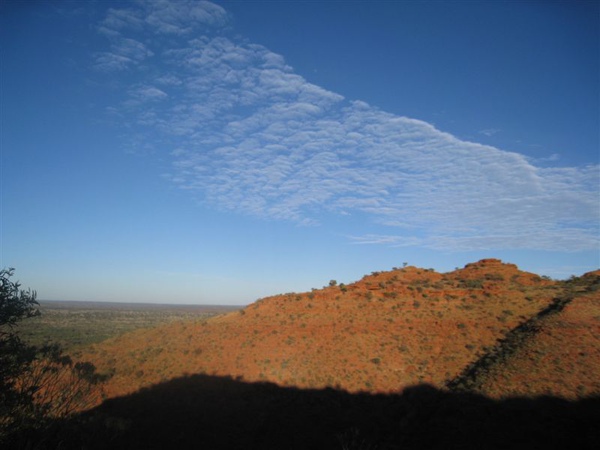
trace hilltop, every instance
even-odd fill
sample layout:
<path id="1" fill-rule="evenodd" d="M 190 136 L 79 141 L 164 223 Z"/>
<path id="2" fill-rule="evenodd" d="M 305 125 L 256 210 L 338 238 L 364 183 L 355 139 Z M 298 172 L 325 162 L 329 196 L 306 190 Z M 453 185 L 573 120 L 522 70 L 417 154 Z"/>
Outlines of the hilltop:
<path id="1" fill-rule="evenodd" d="M 231 377 L 242 382 L 271 382 L 280 386 L 307 389 L 333 388 L 353 393 L 397 393 L 410 386 L 426 383 L 440 389 L 469 385 L 479 393 L 499 397 L 511 393 L 548 393 L 570 398 L 600 393 L 597 381 L 600 372 L 598 290 L 598 272 L 577 279 L 577 285 L 552 280 L 519 270 L 517 266 L 494 259 L 486 259 L 444 274 L 411 266 L 373 273 L 347 285 L 331 282 L 329 286 L 303 293 L 288 293 L 261 299 L 242 310 L 203 321 L 174 323 L 149 330 L 139 330 L 93 346 L 82 356 L 112 377 L 106 387 L 108 397 L 133 393 L 141 388 L 192 374 Z M 519 333 L 510 342 L 511 351 L 501 344 L 521 327 L 526 327 L 534 321 L 535 331 Z M 559 366 L 571 376 L 560 384 L 555 381 L 565 374 L 550 375 Z M 564 304 L 555 315 L 546 315 L 544 311 L 554 311 L 559 300 Z M 544 357 L 532 362 L 530 354 L 545 351 Z M 584 355 L 574 357 L 573 348 L 578 346 Z M 561 347 L 554 344 L 556 340 L 569 343 Z M 581 370 L 570 370 L 583 361 Z M 464 379 L 477 377 L 465 384 Z M 558 361 L 549 365 L 547 359 Z"/>

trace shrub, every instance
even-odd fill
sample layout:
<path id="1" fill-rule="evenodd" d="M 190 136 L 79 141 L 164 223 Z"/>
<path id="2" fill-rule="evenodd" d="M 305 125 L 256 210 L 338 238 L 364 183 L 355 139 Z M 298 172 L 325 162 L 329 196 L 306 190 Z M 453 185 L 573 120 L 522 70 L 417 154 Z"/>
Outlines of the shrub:
<path id="1" fill-rule="evenodd" d="M 97 374 L 92 363 L 84 362 L 73 362 L 71 358 L 63 353 L 62 349 L 56 344 L 50 344 L 39 347 L 26 344 L 19 337 L 17 327 L 20 321 L 40 314 L 35 291 L 20 289 L 20 284 L 9 279 L 14 273 L 14 269 L 1 269 L 0 274 L 0 443 L 8 442 L 11 436 L 29 429 L 41 429 L 49 419 L 65 417 L 89 405 L 99 397 L 100 393 L 96 386 L 104 378 Z"/>

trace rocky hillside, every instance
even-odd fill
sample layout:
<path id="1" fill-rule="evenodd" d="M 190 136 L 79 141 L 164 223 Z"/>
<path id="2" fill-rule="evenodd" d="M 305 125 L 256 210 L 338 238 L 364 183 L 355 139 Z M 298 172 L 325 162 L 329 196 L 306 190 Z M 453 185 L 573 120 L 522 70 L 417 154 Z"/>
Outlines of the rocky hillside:
<path id="1" fill-rule="evenodd" d="M 515 330 L 555 304 L 557 299 L 569 297 L 566 308 L 542 326 L 546 331 L 536 334 L 536 341 L 525 340 L 517 345 L 539 345 L 546 349 L 547 356 L 539 359 L 540 368 L 561 367 L 560 362 L 549 366 L 544 358 L 562 359 L 569 355 L 568 364 L 561 366 L 577 379 L 563 381 L 560 388 L 547 377 L 538 377 L 529 367 L 530 355 L 537 350 L 523 347 L 522 353 L 514 354 L 509 372 L 506 359 L 495 358 L 478 377 L 479 388 L 484 392 L 497 395 L 531 389 L 531 383 L 545 382 L 534 392 L 555 392 L 561 395 L 580 395 L 600 392 L 594 374 L 598 374 L 597 307 L 599 292 L 591 289 L 595 274 L 590 274 L 576 290 L 567 283 L 549 280 L 494 259 L 486 259 L 445 274 L 414 267 L 397 268 L 387 272 L 373 273 L 354 283 L 346 285 L 333 282 L 328 287 L 305 293 L 289 293 L 262 299 L 237 312 L 200 322 L 182 322 L 154 329 L 137 331 L 95 346 L 83 357 L 94 362 L 101 372 L 114 374 L 106 388 L 109 396 L 126 394 L 147 386 L 188 374 L 227 376 L 246 381 L 270 381 L 282 386 L 309 388 L 333 387 L 352 392 L 399 392 L 407 386 L 425 383 L 441 388 L 464 375 L 465 370 L 481 361 Z M 572 341 L 584 347 L 578 360 L 568 347 L 556 354 L 552 339 L 560 339 L 566 323 L 573 324 Z M 510 385 L 515 387 L 505 392 L 507 374 L 513 374 Z M 581 360 L 586 362 L 579 372 L 571 370 Z"/>

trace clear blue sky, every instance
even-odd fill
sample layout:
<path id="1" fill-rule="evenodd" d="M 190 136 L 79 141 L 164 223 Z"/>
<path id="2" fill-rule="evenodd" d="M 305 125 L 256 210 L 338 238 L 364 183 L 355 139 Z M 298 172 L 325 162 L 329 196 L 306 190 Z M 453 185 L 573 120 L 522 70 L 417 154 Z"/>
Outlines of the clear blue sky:
<path id="1" fill-rule="evenodd" d="M 1 122 L 1 267 L 16 267 L 16 278 L 46 299 L 246 304 L 266 295 L 323 287 L 332 279 L 348 284 L 371 272 L 408 264 L 445 271 L 485 257 L 495 257 L 540 274 L 563 278 L 599 268 L 599 3 L 576 1 L 352 2 L 228 1 L 214 2 L 8 1 L 0 4 Z"/>

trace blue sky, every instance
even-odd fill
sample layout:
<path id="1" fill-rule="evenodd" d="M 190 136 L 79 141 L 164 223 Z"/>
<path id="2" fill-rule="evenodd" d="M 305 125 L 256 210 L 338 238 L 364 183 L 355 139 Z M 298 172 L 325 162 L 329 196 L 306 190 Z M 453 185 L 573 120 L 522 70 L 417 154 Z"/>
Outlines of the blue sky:
<path id="1" fill-rule="evenodd" d="M 16 267 L 16 277 L 44 299 L 246 304 L 266 295 L 323 287 L 332 279 L 348 284 L 371 272 L 408 264 L 445 271 L 485 257 L 497 257 L 539 274 L 562 278 L 599 268 L 599 10 L 597 2 L 425 2 L 163 2 L 7 2 L 0 6 L 2 201 L 0 267 Z"/>

